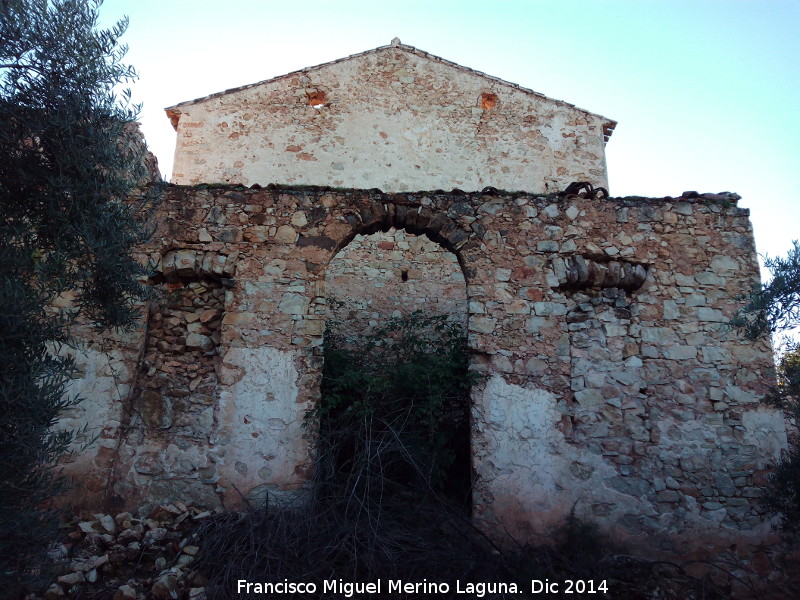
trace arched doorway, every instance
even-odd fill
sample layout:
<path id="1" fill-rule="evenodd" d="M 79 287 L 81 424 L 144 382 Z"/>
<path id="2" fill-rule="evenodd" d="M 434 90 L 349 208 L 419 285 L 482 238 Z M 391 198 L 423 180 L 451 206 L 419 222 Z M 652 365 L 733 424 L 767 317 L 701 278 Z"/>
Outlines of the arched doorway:
<path id="1" fill-rule="evenodd" d="M 319 425 L 322 436 L 342 433 L 342 428 L 355 427 L 333 451 L 333 469 L 363 468 L 365 458 L 358 453 L 368 453 L 373 476 L 380 469 L 379 475 L 392 490 L 410 494 L 433 493 L 468 511 L 471 507 L 470 388 L 469 360 L 466 345 L 468 310 L 466 282 L 456 255 L 424 234 L 417 235 L 393 227 L 385 231 L 357 235 L 330 260 L 326 274 L 327 314 L 321 406 L 327 407 Z"/>

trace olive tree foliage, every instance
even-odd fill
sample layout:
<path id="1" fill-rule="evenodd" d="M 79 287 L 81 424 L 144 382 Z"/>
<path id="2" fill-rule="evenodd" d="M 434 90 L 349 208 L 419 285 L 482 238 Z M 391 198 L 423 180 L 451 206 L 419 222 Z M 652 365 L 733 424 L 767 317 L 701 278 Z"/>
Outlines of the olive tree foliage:
<path id="1" fill-rule="evenodd" d="M 771 279 L 750 295 L 748 303 L 733 322 L 740 327 L 748 339 L 755 340 L 769 333 L 777 344 L 780 357 L 777 364 L 777 384 L 766 398 L 768 402 L 789 412 L 792 417 L 800 416 L 800 348 L 797 337 L 800 332 L 800 243 L 796 240 L 785 258 L 765 259 L 765 265 L 771 273 Z"/>
<path id="2" fill-rule="evenodd" d="M 800 242 L 794 241 L 792 247 L 785 258 L 765 259 L 765 265 L 772 275 L 771 280 L 750 296 L 749 302 L 737 320 L 737 324 L 741 326 L 748 338 L 755 340 L 765 333 L 778 334 L 800 327 Z"/>
<path id="3" fill-rule="evenodd" d="M 777 383 L 766 396 L 766 402 L 783 410 L 791 430 L 789 451 L 777 465 L 771 478 L 766 497 L 766 504 L 773 512 L 780 515 L 782 528 L 788 533 L 800 539 L 800 436 L 798 430 L 800 423 L 800 345 L 795 337 L 800 329 L 800 244 L 796 240 L 785 258 L 766 259 L 765 264 L 772 274 L 771 280 L 750 296 L 749 302 L 734 321 L 744 332 L 749 339 L 756 340 L 768 332 L 779 344 L 780 356 L 777 362 Z"/>
<path id="4" fill-rule="evenodd" d="M 58 492 L 61 480 L 54 465 L 74 440 L 74 433 L 52 429 L 60 414 L 79 400 L 65 396 L 65 388 L 73 372 L 73 362 L 62 349 L 70 342 L 70 327 L 78 317 L 106 328 L 132 325 L 136 315 L 135 301 L 143 297 L 144 288 L 136 281 L 142 270 L 132 256 L 131 247 L 146 237 L 141 208 L 124 201 L 136 185 L 144 180 L 143 144 L 132 143 L 128 132 L 137 110 L 129 107 L 129 95 L 115 96 L 115 88 L 135 78 L 134 70 L 122 62 L 126 48 L 117 44 L 128 23 L 123 20 L 107 31 L 96 28 L 100 0 L 0 0 L 0 588 L 5 589 L 31 569 L 30 561 L 46 541 L 44 502 Z M 53 301 L 66 292 L 75 298 L 68 309 L 56 309 Z"/>

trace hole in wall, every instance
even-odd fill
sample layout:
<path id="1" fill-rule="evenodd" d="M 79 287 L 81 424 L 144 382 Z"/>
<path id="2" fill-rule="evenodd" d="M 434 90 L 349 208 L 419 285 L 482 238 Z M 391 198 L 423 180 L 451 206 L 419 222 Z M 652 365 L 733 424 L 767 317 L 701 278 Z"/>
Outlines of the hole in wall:
<path id="1" fill-rule="evenodd" d="M 309 105 L 315 108 L 321 108 L 325 107 L 328 103 L 326 92 L 319 90 L 311 92 L 307 92 L 308 102 Z"/>
<path id="2" fill-rule="evenodd" d="M 467 317 L 466 282 L 455 254 L 423 234 L 415 235 L 401 229 L 392 228 L 385 232 L 355 236 L 331 261 L 326 272 L 326 290 L 329 297 L 344 304 L 349 331 L 360 334 L 369 332 L 387 322 L 389 318 L 418 310 L 447 315 L 466 329 Z"/>
<path id="3" fill-rule="evenodd" d="M 498 101 L 498 95 L 491 93 L 483 93 L 481 96 L 481 107 L 485 110 L 489 110 L 493 109 L 496 105 Z"/>

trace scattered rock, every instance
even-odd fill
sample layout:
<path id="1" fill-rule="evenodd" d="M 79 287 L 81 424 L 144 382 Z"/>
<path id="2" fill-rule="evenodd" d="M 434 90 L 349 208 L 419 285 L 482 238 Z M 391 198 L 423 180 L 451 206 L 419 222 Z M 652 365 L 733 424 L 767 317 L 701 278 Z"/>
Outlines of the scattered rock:
<path id="1" fill-rule="evenodd" d="M 112 600 L 137 600 L 136 590 L 132 587 L 126 584 L 119 587 L 115 593 Z"/>
<path id="2" fill-rule="evenodd" d="M 109 515 L 101 515 L 98 520 L 100 525 L 108 534 L 114 535 L 118 532 L 117 524 L 114 518 Z"/>
<path id="3" fill-rule="evenodd" d="M 129 529 L 133 526 L 132 521 L 133 518 L 130 512 L 124 512 L 116 515 L 115 520 L 116 524 L 123 529 Z"/>
<path id="4" fill-rule="evenodd" d="M 78 571 L 69 574 L 58 577 L 58 583 L 61 583 L 67 586 L 71 586 L 82 582 L 86 580 L 82 571 Z"/>
<path id="5" fill-rule="evenodd" d="M 69 552 L 67 547 L 63 544 L 55 544 L 47 553 L 48 557 L 52 560 L 58 560 L 63 559 L 67 557 Z"/>
<path id="6" fill-rule="evenodd" d="M 143 542 L 146 545 L 152 545 L 165 539 L 167 535 L 167 530 L 158 526 L 157 528 L 152 529 L 145 534 Z"/>
<path id="7" fill-rule="evenodd" d="M 96 531 L 94 525 L 98 522 L 94 521 L 89 521 L 85 522 L 82 522 L 78 524 L 80 530 L 85 533 L 95 533 Z"/>
<path id="8" fill-rule="evenodd" d="M 49 587 L 45 592 L 43 596 L 44 600 L 56 600 L 64 598 L 65 594 L 64 590 L 56 583 L 52 583 Z"/>
<path id="9" fill-rule="evenodd" d="M 173 574 L 168 574 L 158 578 L 152 586 L 151 593 L 156 600 L 177 600 L 179 595 L 178 590 L 178 578 Z"/>
<path id="10" fill-rule="evenodd" d="M 194 538 L 192 530 L 195 525 L 190 516 L 212 516 L 212 512 L 178 502 L 157 506 L 149 511 L 144 521 L 136 518 L 128 511 L 115 516 L 97 514 L 94 521 L 75 521 L 75 529 L 68 536 L 75 544 L 54 544 L 50 552 L 56 571 L 62 573 L 43 595 L 43 600 L 79 600 L 101 590 L 115 590 L 112 600 L 138 600 L 145 597 L 157 600 L 173 600 L 190 598 L 204 600 L 207 579 L 188 567 L 200 550 L 199 546 L 190 544 Z M 110 532 L 100 534 L 98 530 Z"/>

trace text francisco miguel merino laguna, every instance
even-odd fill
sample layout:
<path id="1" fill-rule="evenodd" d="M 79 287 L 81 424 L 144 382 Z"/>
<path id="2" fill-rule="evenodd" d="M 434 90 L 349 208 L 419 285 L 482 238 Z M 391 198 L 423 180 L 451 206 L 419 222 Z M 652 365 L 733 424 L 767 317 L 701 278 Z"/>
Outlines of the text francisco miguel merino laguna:
<path id="1" fill-rule="evenodd" d="M 506 593 L 513 594 L 525 592 L 518 583 L 496 582 L 464 582 L 457 580 L 454 586 L 441 582 L 430 582 L 425 579 L 420 582 L 406 582 L 402 580 L 378 580 L 371 582 L 347 582 L 340 579 L 323 581 L 320 586 L 312 582 L 292 582 L 287 579 L 276 582 L 251 582 L 242 579 L 237 581 L 237 593 L 281 595 L 286 594 L 314 594 L 318 592 L 338 594 L 346 599 L 367 594 L 396 594 L 400 593 L 429 594 L 448 594 L 452 592 L 481 598 L 488 594 Z M 562 593 L 590 594 L 605 593 L 609 590 L 606 581 L 576 580 L 553 581 L 546 580 L 531 580 L 529 592 L 533 594 L 546 594 Z"/>

